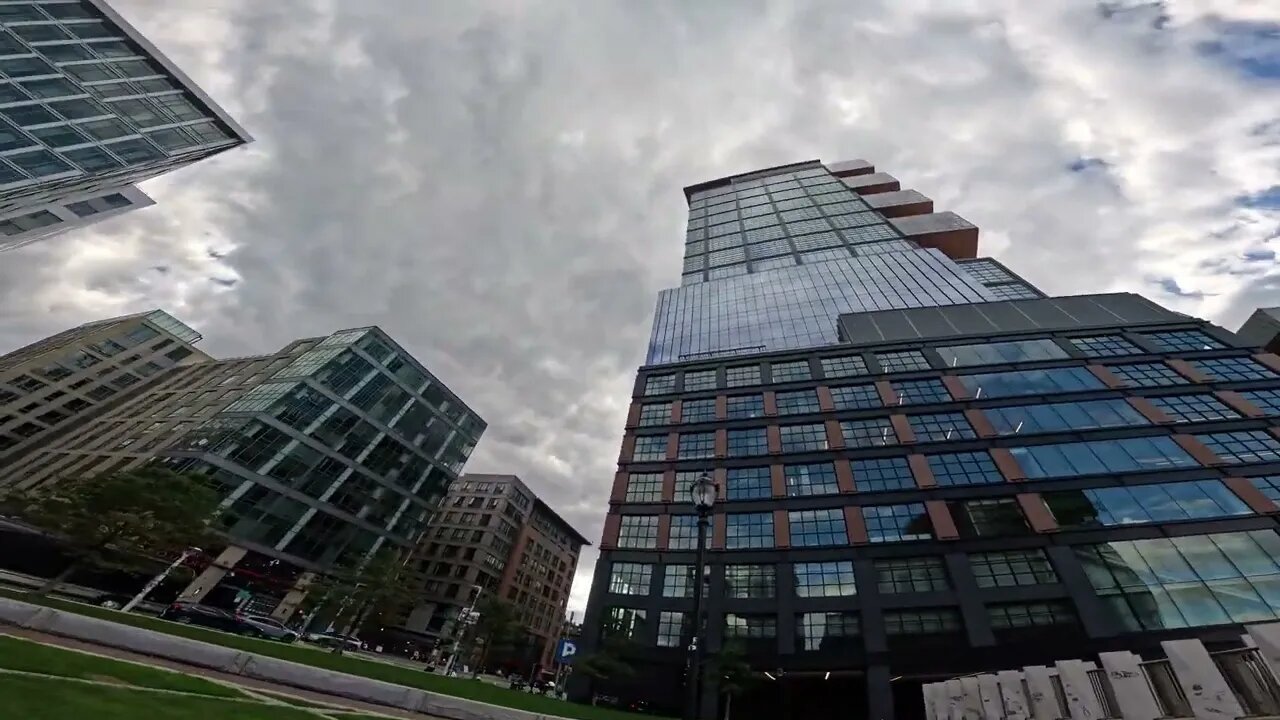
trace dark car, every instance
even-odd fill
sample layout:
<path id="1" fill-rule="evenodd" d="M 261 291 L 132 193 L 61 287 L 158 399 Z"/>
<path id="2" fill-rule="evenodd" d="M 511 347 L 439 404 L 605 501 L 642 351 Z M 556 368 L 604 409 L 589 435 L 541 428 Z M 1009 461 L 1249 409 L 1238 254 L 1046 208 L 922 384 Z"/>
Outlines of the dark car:
<path id="1" fill-rule="evenodd" d="M 195 603 L 183 602 L 175 602 L 166 608 L 160 615 L 161 619 L 170 620 L 185 624 L 196 625 L 229 632 L 240 633 L 246 628 L 231 612 Z"/>

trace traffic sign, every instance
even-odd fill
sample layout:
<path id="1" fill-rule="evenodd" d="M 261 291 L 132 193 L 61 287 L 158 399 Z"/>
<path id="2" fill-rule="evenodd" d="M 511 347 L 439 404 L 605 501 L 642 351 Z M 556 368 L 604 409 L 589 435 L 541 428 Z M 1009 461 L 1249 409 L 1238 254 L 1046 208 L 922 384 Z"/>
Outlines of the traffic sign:
<path id="1" fill-rule="evenodd" d="M 563 639 L 558 642 L 556 653 L 556 661 L 562 663 L 571 663 L 574 657 L 577 653 L 576 641 L 567 639 Z"/>

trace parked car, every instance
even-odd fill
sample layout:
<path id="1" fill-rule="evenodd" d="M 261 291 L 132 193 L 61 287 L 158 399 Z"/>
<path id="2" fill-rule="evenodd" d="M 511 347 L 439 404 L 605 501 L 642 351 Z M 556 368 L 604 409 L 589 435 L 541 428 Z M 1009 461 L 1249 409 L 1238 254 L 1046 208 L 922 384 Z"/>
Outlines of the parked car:
<path id="1" fill-rule="evenodd" d="M 189 602 L 174 602 L 160 615 L 161 619 L 172 620 L 183 624 L 194 625 L 236 633 L 240 633 L 243 627 L 233 614 L 224 610 Z"/>
<path id="2" fill-rule="evenodd" d="M 288 628 L 282 623 L 272 618 L 258 615 L 237 615 L 237 619 L 244 625 L 257 631 L 261 636 L 288 643 L 295 642 L 299 637 L 299 633 Z M 252 634 L 247 632 L 244 634 Z"/>
<path id="3" fill-rule="evenodd" d="M 92 599 L 91 602 L 96 605 L 103 608 L 116 610 L 120 609 L 132 599 L 121 594 L 103 594 Z"/>
<path id="4" fill-rule="evenodd" d="M 331 648 L 341 646 L 344 651 L 358 651 L 362 649 L 362 642 L 353 637 L 340 635 L 335 633 L 308 633 L 305 638 L 308 642 L 325 647 Z"/>

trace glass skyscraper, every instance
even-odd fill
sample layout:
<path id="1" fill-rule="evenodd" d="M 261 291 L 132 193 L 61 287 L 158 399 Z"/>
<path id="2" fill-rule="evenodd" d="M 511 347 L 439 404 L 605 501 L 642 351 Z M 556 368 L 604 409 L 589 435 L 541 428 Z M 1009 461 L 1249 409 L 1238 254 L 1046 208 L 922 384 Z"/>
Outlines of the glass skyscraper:
<path id="1" fill-rule="evenodd" d="M 0 252 L 49 235 L 49 230 L 81 225 L 100 213 L 147 204 L 138 202 L 132 185 L 250 141 L 248 133 L 103 0 L 50 0 L 0 4 Z"/>
<path id="2" fill-rule="evenodd" d="M 604 680 L 574 677 L 573 698 L 636 705 L 670 716 L 685 712 L 694 588 L 703 585 L 701 717 L 721 716 L 718 661 L 737 647 L 754 672 L 732 709 L 738 720 L 823 717 L 923 718 L 921 685 L 934 679 L 1090 656 L 1117 646 L 1156 658 L 1162 640 L 1195 637 L 1227 647 L 1239 642 L 1239 623 L 1280 619 L 1280 421 L 1280 358 L 1227 331 L 1131 294 L 1048 297 L 999 262 L 977 256 L 978 228 L 861 160 L 826 165 L 814 160 L 687 187 L 690 215 L 683 283 L 660 294 L 647 361 L 637 374 L 579 646 L 579 658 L 600 652 L 622 654 L 636 671 Z M 694 569 L 698 522 L 687 489 L 703 473 L 717 483 L 704 576 Z"/>

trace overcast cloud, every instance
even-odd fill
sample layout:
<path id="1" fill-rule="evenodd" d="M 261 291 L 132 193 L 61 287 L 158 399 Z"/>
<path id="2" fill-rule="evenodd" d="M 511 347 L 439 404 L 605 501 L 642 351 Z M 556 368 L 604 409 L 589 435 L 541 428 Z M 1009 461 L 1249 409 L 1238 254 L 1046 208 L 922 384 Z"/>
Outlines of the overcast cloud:
<path id="1" fill-rule="evenodd" d="M 490 422 L 468 470 L 517 473 L 593 541 L 598 539 L 635 369 L 643 359 L 656 292 L 678 283 L 684 219 L 682 186 L 733 173 L 800 160 L 864 158 L 982 227 L 982 248 L 1052 294 L 1131 290 L 1234 329 L 1254 306 L 1280 304 L 1274 245 L 1280 223 L 1280 7 L 1274 0 L 1166 2 L 896 0 L 632 2 L 529 0 L 483 3 L 362 0 L 113 0 L 120 10 L 257 136 L 255 144 L 145 185 L 158 206 L 0 256 L 0 351 L 90 319 L 161 306 L 203 331 L 205 350 L 224 357 L 271 350 L 296 337 L 374 323 L 387 330 Z M 584 555 L 571 607 L 582 608 L 595 555 Z"/>

